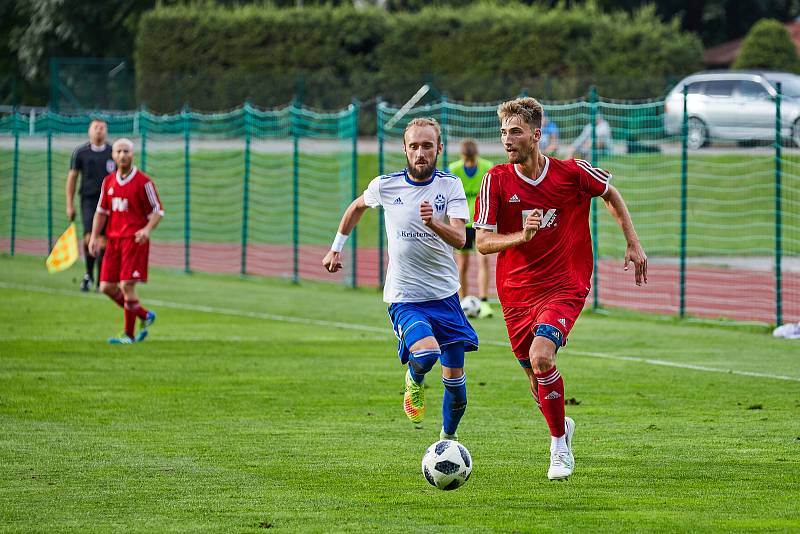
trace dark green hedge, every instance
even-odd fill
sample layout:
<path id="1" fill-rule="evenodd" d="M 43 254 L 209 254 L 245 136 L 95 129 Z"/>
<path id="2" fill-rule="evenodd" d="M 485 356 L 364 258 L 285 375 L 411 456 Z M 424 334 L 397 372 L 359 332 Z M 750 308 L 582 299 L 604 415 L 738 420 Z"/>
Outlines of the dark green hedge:
<path id="1" fill-rule="evenodd" d="M 255 105 L 272 106 L 288 102 L 295 94 L 308 105 L 327 108 L 344 106 L 354 98 L 366 101 L 379 94 L 394 102 L 403 102 L 426 80 L 455 100 L 488 101 L 514 96 L 524 89 L 542 99 L 572 98 L 584 94 L 592 82 L 603 96 L 619 98 L 655 97 L 663 93 L 668 80 L 701 68 L 702 45 L 695 35 L 680 32 L 677 21 L 665 25 L 649 7 L 633 15 L 604 13 L 594 6 L 549 9 L 518 5 L 495 6 L 484 4 L 461 9 L 436 7 L 409 14 L 391 14 L 375 9 L 331 8 L 279 9 L 247 7 L 230 10 L 204 7 L 176 7 L 157 9 L 142 17 L 136 44 L 137 88 L 139 99 L 154 110 L 175 110 L 188 101 L 192 107 L 211 110 L 235 106 L 249 98 Z"/>
<path id="2" fill-rule="evenodd" d="M 767 19 L 762 19 L 753 26 L 745 38 L 732 68 L 743 69 L 765 69 L 796 72 L 800 72 L 800 60 L 796 48 L 786 27 L 777 20 Z"/>

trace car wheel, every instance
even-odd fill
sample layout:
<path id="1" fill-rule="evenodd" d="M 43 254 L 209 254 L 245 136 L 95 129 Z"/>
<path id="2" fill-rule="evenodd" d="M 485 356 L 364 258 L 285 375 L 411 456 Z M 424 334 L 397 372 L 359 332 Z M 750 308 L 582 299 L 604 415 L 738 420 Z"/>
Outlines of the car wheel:
<path id="1" fill-rule="evenodd" d="M 688 119 L 687 130 L 687 142 L 688 148 L 695 150 L 705 146 L 708 142 L 707 129 L 705 124 L 702 120 L 694 117 Z"/>
<path id="2" fill-rule="evenodd" d="M 791 134 L 792 136 L 792 141 L 796 147 L 800 147 L 800 118 L 793 123 Z"/>

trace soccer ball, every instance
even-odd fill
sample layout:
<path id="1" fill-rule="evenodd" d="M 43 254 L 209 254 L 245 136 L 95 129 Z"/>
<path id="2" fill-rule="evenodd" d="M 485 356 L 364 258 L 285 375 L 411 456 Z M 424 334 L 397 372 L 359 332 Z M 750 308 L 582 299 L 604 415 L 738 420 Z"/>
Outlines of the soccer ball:
<path id="1" fill-rule="evenodd" d="M 481 302 L 477 297 L 473 296 L 465 296 L 461 301 L 461 307 L 466 316 L 474 318 L 478 316 L 480 312 Z"/>
<path id="2" fill-rule="evenodd" d="M 459 488 L 469 479 L 472 468 L 472 461 L 470 453 L 462 444 L 451 440 L 440 440 L 430 446 L 426 451 L 422 459 L 422 471 L 427 481 L 432 485 L 440 489 L 447 491 Z"/>

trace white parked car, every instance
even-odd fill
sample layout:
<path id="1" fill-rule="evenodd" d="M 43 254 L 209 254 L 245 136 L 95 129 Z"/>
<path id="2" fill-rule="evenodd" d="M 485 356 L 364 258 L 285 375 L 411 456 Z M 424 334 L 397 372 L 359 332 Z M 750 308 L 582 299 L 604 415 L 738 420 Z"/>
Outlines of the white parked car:
<path id="1" fill-rule="evenodd" d="M 762 71 L 708 71 L 694 74 L 683 79 L 671 90 L 665 101 L 664 124 L 667 135 L 681 135 L 683 115 L 683 88 L 687 85 L 688 145 L 692 150 L 708 145 L 712 139 L 721 139 L 741 141 L 756 140 L 775 140 L 776 83 L 781 82 L 781 131 L 782 137 L 791 139 L 795 146 L 800 146 L 800 76 L 791 73 Z"/>

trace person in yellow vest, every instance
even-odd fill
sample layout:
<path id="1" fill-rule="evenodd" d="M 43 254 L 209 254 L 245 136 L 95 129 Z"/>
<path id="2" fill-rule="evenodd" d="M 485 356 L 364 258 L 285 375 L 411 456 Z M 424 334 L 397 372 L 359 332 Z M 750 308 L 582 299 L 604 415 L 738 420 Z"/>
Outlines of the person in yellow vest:
<path id="1" fill-rule="evenodd" d="M 466 226 L 466 241 L 465 246 L 456 252 L 455 257 L 459 270 L 461 286 L 459 292 L 461 299 L 469 294 L 468 270 L 469 266 L 469 257 L 475 247 L 475 231 L 472 225 L 472 218 L 476 199 L 484 176 L 493 165 L 490 161 L 479 157 L 477 143 L 471 139 L 466 139 L 461 142 L 460 159 L 449 166 L 449 172 L 459 177 L 464 187 L 470 212 L 470 218 Z M 491 317 L 494 312 L 488 301 L 489 275 L 489 257 L 478 253 L 476 254 L 478 266 L 478 296 L 481 302 L 479 317 L 484 318 Z"/>

